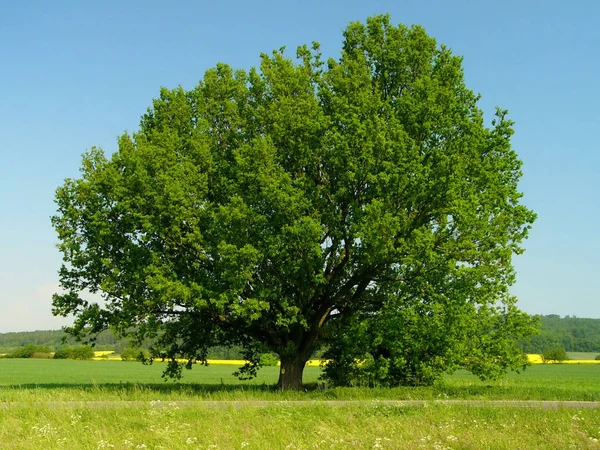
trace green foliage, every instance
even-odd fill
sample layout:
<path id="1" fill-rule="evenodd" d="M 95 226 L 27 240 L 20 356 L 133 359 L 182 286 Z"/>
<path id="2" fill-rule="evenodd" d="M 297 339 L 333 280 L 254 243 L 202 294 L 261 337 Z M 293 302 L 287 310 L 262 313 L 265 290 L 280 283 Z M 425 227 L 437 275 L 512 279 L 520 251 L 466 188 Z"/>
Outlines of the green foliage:
<path id="1" fill-rule="evenodd" d="M 600 360 L 600 354 L 598 355 L 596 355 L 595 360 Z"/>
<path id="2" fill-rule="evenodd" d="M 265 348 L 281 357 L 280 387 L 300 388 L 304 363 L 332 333 L 354 315 L 363 317 L 443 304 L 457 316 L 465 309 L 509 308 L 512 304 L 506 292 L 514 279 L 512 256 L 518 253 L 536 215 L 519 203 L 521 163 L 509 142 L 514 128 L 505 111 L 498 109 L 490 128 L 485 125 L 476 94 L 465 86 L 461 57 L 440 46 L 419 27 L 393 26 L 388 15 L 347 26 L 340 59 L 323 62 L 318 44 L 298 48 L 295 62 L 281 50 L 262 56 L 259 69 L 235 70 L 223 63 L 208 71 L 195 89 L 162 89 L 135 133 L 120 136 L 118 150 L 109 158 L 97 147 L 84 154 L 80 179 L 69 179 L 56 191 L 57 214 L 52 218 L 64 261 L 59 278 L 65 293 L 53 296 L 54 314 L 76 317 L 70 333 L 79 337 L 111 327 L 138 342 L 153 341 L 153 356 L 171 361 L 166 374 L 179 377 L 182 365 L 176 360 L 206 361 L 211 346 L 241 346 L 249 362 L 240 373 L 254 375 Z M 103 296 L 102 305 L 79 296 L 84 289 Z"/>
<path id="3" fill-rule="evenodd" d="M 260 365 L 263 366 L 277 366 L 279 361 L 277 357 L 270 353 L 264 353 L 260 355 Z"/>
<path id="4" fill-rule="evenodd" d="M 150 354 L 147 349 L 143 349 L 130 347 L 125 349 L 121 353 L 121 359 L 124 361 L 143 361 L 149 358 Z"/>
<path id="5" fill-rule="evenodd" d="M 61 359 L 84 360 L 91 360 L 94 356 L 94 350 L 91 346 L 83 345 L 84 346 L 69 347 L 65 347 L 57 350 L 54 355 L 54 359 Z"/>
<path id="6" fill-rule="evenodd" d="M 557 347 L 544 351 L 541 355 L 543 362 L 553 361 L 558 362 L 564 361 L 569 359 L 565 349 L 562 347 Z"/>
<path id="7" fill-rule="evenodd" d="M 31 357 L 31 358 L 40 359 L 49 359 L 53 358 L 53 354 L 49 352 L 34 352 Z"/>
<path id="8" fill-rule="evenodd" d="M 47 346 L 53 349 L 60 346 L 62 337 L 66 334 L 62 331 L 56 330 L 37 330 L 39 331 L 27 332 L 18 332 L 0 333 L 0 353 L 9 353 L 20 347 L 27 345 L 38 345 Z"/>
<path id="9" fill-rule="evenodd" d="M 40 345 L 29 344 L 22 347 L 16 349 L 12 352 L 4 356 L 6 358 L 47 358 L 51 351 L 49 347 Z"/>
<path id="10" fill-rule="evenodd" d="M 339 329 L 334 331 L 331 346 L 324 356 L 333 360 L 324 368 L 324 377 L 331 385 L 348 386 L 365 386 L 430 385 L 441 380 L 444 373 L 451 373 L 459 368 L 465 368 L 483 380 L 497 379 L 510 369 L 519 370 L 527 366 L 527 358 L 515 344 L 516 339 L 535 331 L 536 321 L 516 308 L 513 299 L 506 299 L 507 308 L 494 308 L 478 307 L 465 301 L 459 306 L 453 303 L 445 302 L 412 305 L 404 301 L 392 303 L 375 315 L 356 315 Z"/>
<path id="11" fill-rule="evenodd" d="M 18 332 L 0 333 L 0 353 L 10 353 L 20 347 L 31 344 L 44 346 L 52 349 L 62 347 L 65 343 L 72 346 L 77 342 L 62 330 L 38 330 L 36 331 Z M 126 338 L 118 338 L 110 329 L 102 332 L 95 337 L 94 342 L 96 350 L 112 350 L 119 354 L 125 349 L 129 347 L 131 342 Z M 215 346 L 210 348 L 207 355 L 209 359 L 241 359 L 243 356 L 243 349 L 236 347 Z M 142 343 L 141 348 L 148 350 L 151 345 L 150 340 Z"/>
<path id="12" fill-rule="evenodd" d="M 94 356 L 94 350 L 92 347 L 85 345 L 81 346 L 78 346 L 73 348 L 72 353 L 72 358 L 70 359 L 81 360 L 88 360 L 93 358 Z"/>
<path id="13" fill-rule="evenodd" d="M 55 351 L 53 358 L 56 359 L 71 359 L 70 357 L 71 355 L 70 348 L 62 348 Z"/>
<path id="14" fill-rule="evenodd" d="M 526 353 L 541 354 L 544 350 L 557 346 L 563 346 L 567 352 L 583 352 L 596 353 L 600 352 L 600 319 L 572 317 L 572 316 L 561 317 L 557 315 L 537 315 L 539 322 L 539 334 L 525 340 L 519 340 L 518 345 Z M 62 339 L 66 338 L 68 344 L 72 345 L 76 342 L 61 330 L 45 330 L 37 331 L 0 333 L 0 353 L 9 353 L 17 348 L 30 344 L 59 348 L 62 344 Z M 127 339 L 117 339 L 110 330 L 106 330 L 98 336 L 94 346 L 98 350 L 115 350 L 118 354 L 129 345 Z M 243 351 L 240 347 L 217 346 L 209 348 L 207 358 L 212 359 L 241 359 Z M 145 342 L 143 348 L 149 348 L 150 344 Z M 321 353 L 317 352 L 320 358 Z"/>
<path id="15" fill-rule="evenodd" d="M 582 318 L 567 316 L 562 318 L 557 315 L 538 316 L 540 321 L 540 334 L 519 342 L 519 346 L 527 353 L 533 353 L 540 354 L 545 350 L 554 347 L 564 347 L 567 352 L 600 352 L 600 319 Z"/>

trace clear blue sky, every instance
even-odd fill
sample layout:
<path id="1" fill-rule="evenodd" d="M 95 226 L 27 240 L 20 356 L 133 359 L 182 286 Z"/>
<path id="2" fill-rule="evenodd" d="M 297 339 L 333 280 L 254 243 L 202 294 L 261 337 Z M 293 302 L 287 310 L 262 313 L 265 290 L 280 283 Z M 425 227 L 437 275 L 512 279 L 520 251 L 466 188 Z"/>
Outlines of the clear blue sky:
<path id="1" fill-rule="evenodd" d="M 56 289 L 60 255 L 54 246 L 57 240 L 48 218 L 54 213 L 53 192 L 66 176 L 77 176 L 81 153 L 95 144 L 110 153 L 116 149 L 116 137 L 125 130 L 133 131 L 161 86 L 192 88 L 208 68 L 221 61 L 243 69 L 257 64 L 259 54 L 286 45 L 292 55 L 296 45 L 319 40 L 326 56 L 337 56 L 341 43 L 341 30 L 350 22 L 388 11 L 395 23 L 422 24 L 429 33 L 463 57 L 468 86 L 483 95 L 481 103 L 489 121 L 495 105 L 508 109 L 516 123 L 515 148 L 524 162 L 523 188 L 526 204 L 540 214 L 522 256 L 516 258 L 518 281 L 513 291 L 519 297 L 521 309 L 533 313 L 600 317 L 600 241 L 598 237 L 600 177 L 596 176 L 599 166 L 600 48 L 600 3 L 595 0 L 563 1 L 402 1 L 245 1 L 215 2 L 103 1 L 0 1 L 0 332 L 56 328 L 65 322 L 50 315 L 50 296 Z"/>

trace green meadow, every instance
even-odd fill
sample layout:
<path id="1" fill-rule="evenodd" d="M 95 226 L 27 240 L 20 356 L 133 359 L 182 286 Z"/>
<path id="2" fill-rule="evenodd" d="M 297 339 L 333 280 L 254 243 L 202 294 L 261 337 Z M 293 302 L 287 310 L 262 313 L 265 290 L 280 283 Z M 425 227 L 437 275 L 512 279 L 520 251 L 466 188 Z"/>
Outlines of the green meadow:
<path id="1" fill-rule="evenodd" d="M 262 367 L 256 380 L 240 381 L 232 375 L 237 366 L 227 365 L 194 366 L 193 370 L 184 370 L 182 379 L 165 381 L 161 376 L 165 365 L 158 363 L 148 366 L 135 362 L 109 361 L 82 361 L 42 359 L 0 359 L 0 402 L 27 401 L 86 401 L 109 400 L 137 401 L 168 400 L 361 400 L 379 399 L 402 400 L 470 399 L 481 400 L 557 400 L 600 401 L 600 365 L 551 364 L 530 366 L 521 373 L 510 373 L 500 381 L 483 381 L 463 371 L 447 376 L 443 382 L 434 386 L 387 388 L 324 388 L 316 383 L 320 374 L 320 367 L 306 367 L 304 379 L 307 392 L 280 392 L 275 388 L 279 367 Z"/>

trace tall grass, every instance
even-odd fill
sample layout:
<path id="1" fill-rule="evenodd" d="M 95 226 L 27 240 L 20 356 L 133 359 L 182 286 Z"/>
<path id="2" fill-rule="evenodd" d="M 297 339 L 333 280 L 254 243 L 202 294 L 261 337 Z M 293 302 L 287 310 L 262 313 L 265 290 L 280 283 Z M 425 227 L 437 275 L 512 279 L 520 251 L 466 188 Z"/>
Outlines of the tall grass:
<path id="1" fill-rule="evenodd" d="M 66 407 L 58 408 L 26 405 L 16 408 L 0 410 L 0 448 L 31 449 L 132 449 L 137 448 L 160 449 L 367 449 L 478 449 L 537 449 L 594 448 L 598 445 L 600 410 L 586 410 L 558 409 L 549 411 L 512 408 L 481 408 L 435 405 L 418 408 L 372 404 L 334 408 L 318 405 L 299 407 L 272 406 L 263 408 L 233 407 L 219 409 L 184 407 L 155 403 L 134 410 L 120 406 L 97 408 Z"/>

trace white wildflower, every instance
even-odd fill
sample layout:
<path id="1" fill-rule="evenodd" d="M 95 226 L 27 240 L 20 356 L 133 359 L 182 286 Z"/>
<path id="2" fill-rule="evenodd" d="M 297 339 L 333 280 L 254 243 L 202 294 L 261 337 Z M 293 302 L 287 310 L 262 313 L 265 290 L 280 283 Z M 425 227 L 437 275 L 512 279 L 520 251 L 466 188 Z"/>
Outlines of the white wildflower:
<path id="1" fill-rule="evenodd" d="M 81 415 L 73 414 L 70 417 L 71 420 L 70 423 L 72 426 L 76 425 L 80 422 L 82 417 Z"/>
<path id="2" fill-rule="evenodd" d="M 48 424 L 45 425 L 41 427 L 34 426 L 32 429 L 34 431 L 42 437 L 46 438 L 56 436 L 58 433 L 58 428 Z"/>

